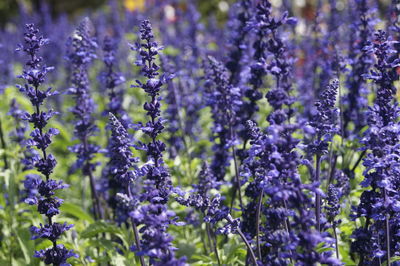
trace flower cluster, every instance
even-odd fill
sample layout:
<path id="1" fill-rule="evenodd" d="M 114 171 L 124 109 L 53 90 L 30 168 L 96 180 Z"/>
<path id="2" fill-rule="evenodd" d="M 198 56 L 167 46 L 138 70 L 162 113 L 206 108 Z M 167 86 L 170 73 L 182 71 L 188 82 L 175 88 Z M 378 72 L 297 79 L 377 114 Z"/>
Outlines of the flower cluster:
<path id="1" fill-rule="evenodd" d="M 364 48 L 375 55 L 376 61 L 372 70 L 365 77 L 374 81 L 377 85 L 377 96 L 373 106 L 369 108 L 368 117 L 369 128 L 364 134 L 361 142 L 368 153 L 363 162 L 365 167 L 364 178 L 361 185 L 369 188 L 362 193 L 359 205 L 354 207 L 354 218 L 365 217 L 365 225 L 354 230 L 353 235 L 354 241 L 351 247 L 353 251 L 359 254 L 361 264 L 372 265 L 391 257 L 399 255 L 400 239 L 398 235 L 399 229 L 398 225 L 400 208 L 399 207 L 400 198 L 399 189 L 400 182 L 397 174 L 400 170 L 397 156 L 400 152 L 398 143 L 400 130 L 398 122 L 399 110 L 395 97 L 396 90 L 394 83 L 399 77 L 394 69 L 400 65 L 399 59 L 392 60 L 390 56 L 395 53 L 385 32 L 380 30 L 375 33 L 374 41 Z"/>
<path id="2" fill-rule="evenodd" d="M 182 96 L 179 95 L 177 87 L 173 79 L 168 79 L 167 85 L 168 93 L 165 98 L 165 102 L 168 104 L 166 112 L 166 117 L 168 121 L 168 125 L 167 129 L 170 134 L 168 139 L 169 153 L 172 158 L 175 158 L 178 153 L 185 147 L 185 141 L 183 136 L 178 132 L 181 130 L 182 134 L 184 129 L 182 123 L 182 119 L 180 111 L 182 107 L 181 103 L 182 101 Z M 167 72 L 174 73 L 174 68 L 170 61 L 166 56 L 161 56 L 161 65 L 165 73 L 169 73 Z"/>
<path id="3" fill-rule="evenodd" d="M 49 41 L 40 35 L 38 30 L 32 24 L 26 24 L 27 31 L 24 35 L 24 45 L 19 45 L 18 50 L 22 50 L 30 57 L 28 61 L 21 77 L 25 82 L 24 86 L 18 85 L 18 87 L 29 99 L 34 107 L 34 113 L 30 114 L 26 112 L 20 116 L 21 118 L 30 122 L 35 129 L 30 134 L 31 138 L 26 140 L 27 148 L 34 147 L 41 152 L 41 156 L 35 156 L 33 160 L 33 166 L 46 178 L 40 180 L 36 177 L 28 176 L 25 182 L 25 188 L 31 192 L 37 190 L 37 194 L 29 193 L 25 201 L 31 205 L 37 205 L 37 209 L 39 213 L 44 215 L 48 218 L 48 223 L 39 227 L 31 226 L 32 239 L 42 238 L 49 239 L 54 245 L 46 249 L 35 252 L 35 257 L 41 258 L 46 264 L 67 265 L 66 260 L 71 257 L 76 257 L 77 255 L 57 242 L 62 233 L 70 229 L 74 225 L 60 224 L 53 221 L 53 217 L 59 213 L 59 208 L 64 200 L 54 196 L 56 190 L 63 189 L 69 187 L 61 181 L 57 181 L 50 178 L 56 164 L 56 159 L 47 149 L 51 142 L 51 138 L 59 133 L 58 129 L 51 128 L 46 131 L 45 128 L 50 118 L 57 113 L 51 110 L 47 112 L 41 110 L 41 106 L 48 97 L 57 93 L 50 88 L 43 91 L 39 88 L 45 83 L 46 74 L 52 69 L 41 64 L 43 60 L 38 53 L 41 47 Z"/>
<path id="4" fill-rule="evenodd" d="M 12 140 L 19 144 L 23 148 L 25 145 L 26 137 L 26 133 L 28 129 L 28 126 L 27 122 L 23 120 L 25 113 L 23 110 L 19 109 L 19 105 L 15 99 L 12 99 L 10 106 L 9 115 L 13 116 L 16 127 L 14 131 L 10 133 Z M 37 151 L 32 148 L 28 148 L 23 150 L 23 157 L 21 160 L 21 164 L 23 165 L 22 169 L 23 171 L 33 169 L 33 164 L 36 157 L 39 156 Z"/>
<path id="5" fill-rule="evenodd" d="M 178 190 L 175 192 L 178 192 L 178 196 L 176 199 L 181 205 L 188 206 L 192 207 L 201 212 L 203 216 L 203 221 L 214 224 L 223 219 L 228 215 L 229 209 L 225 206 L 221 206 L 221 195 L 218 194 L 213 197 L 210 194 L 210 190 L 219 187 L 220 183 L 216 179 L 212 172 L 207 163 L 204 163 L 198 176 L 199 181 L 198 184 L 193 185 L 193 190 L 187 198 L 185 196 L 186 193 Z"/>
<path id="6" fill-rule="evenodd" d="M 97 164 L 92 162 L 93 157 L 99 150 L 99 146 L 90 142 L 90 137 L 94 135 L 98 129 L 94 122 L 94 118 L 93 114 L 95 107 L 94 102 L 90 94 L 90 84 L 88 76 L 88 69 L 90 64 L 96 57 L 95 51 L 97 44 L 91 36 L 91 24 L 90 20 L 85 18 L 78 27 L 73 37 L 68 40 L 71 45 L 67 55 L 67 59 L 71 66 L 72 75 L 71 80 L 71 86 L 68 91 L 73 97 L 75 101 L 75 106 L 70 109 L 75 117 L 75 127 L 74 132 L 75 138 L 81 142 L 70 147 L 70 151 L 77 154 L 77 160 L 70 171 L 82 170 L 83 175 L 88 176 L 90 180 L 93 205 L 93 211 L 96 218 L 100 217 L 102 212 L 100 207 L 94 180 L 93 172 Z"/>
<path id="7" fill-rule="evenodd" d="M 321 94 L 319 100 L 315 103 L 316 111 L 308 124 L 304 129 L 311 139 L 309 144 L 307 146 L 307 153 L 309 156 L 316 155 L 320 156 L 328 152 L 328 145 L 332 139 L 333 135 L 339 132 L 339 129 L 337 123 L 339 109 L 335 108 L 336 98 L 339 86 L 339 80 L 333 79 L 326 88 Z"/>
<path id="8" fill-rule="evenodd" d="M 109 96 L 108 107 L 104 114 L 111 113 L 119 119 L 125 128 L 129 128 L 131 125 L 131 120 L 122 105 L 123 103 L 124 90 L 117 87 L 125 82 L 125 78 L 119 73 L 115 71 L 117 56 L 118 41 L 117 37 L 105 36 L 103 44 L 103 61 L 106 69 L 101 73 L 100 78 L 102 84 L 107 91 Z M 117 198 L 116 194 L 120 192 L 125 192 L 125 188 L 113 177 L 112 168 L 114 168 L 112 162 L 112 153 L 108 151 L 107 155 L 111 159 L 104 168 L 102 172 L 101 189 L 102 197 L 106 199 L 109 205 L 114 211 L 114 217 L 118 223 L 125 222 L 128 216 L 126 214 L 126 210 L 123 204 L 119 204 Z M 110 139 L 108 145 L 108 149 L 112 149 L 112 141 Z"/>
<path id="9" fill-rule="evenodd" d="M 109 96 L 109 99 L 107 111 L 110 112 L 120 120 L 123 124 L 125 128 L 129 128 L 131 122 L 129 117 L 122 105 L 123 101 L 124 90 L 117 87 L 125 82 L 125 78 L 123 77 L 121 73 L 115 72 L 116 59 L 116 55 L 118 46 L 117 39 L 109 36 L 105 36 L 103 43 L 103 54 L 104 52 L 103 61 L 105 66 L 105 70 L 101 74 L 100 78 L 104 87 L 106 88 Z"/>
<path id="10" fill-rule="evenodd" d="M 18 3 L 19 13 L 11 20 L 0 19 L 0 93 L 4 100 L 0 104 L 0 191 L 0 215 L 14 230 L 0 226 L 0 255 L 10 261 L 21 262 L 26 254 L 25 233 L 31 231 L 33 262 L 64 266 L 77 261 L 75 253 L 86 254 L 78 263 L 111 264 L 117 261 L 145 266 L 203 264 L 284 265 L 397 265 L 400 253 L 400 112 L 398 96 L 400 67 L 400 1 L 381 3 L 372 0 L 284 1 L 261 0 L 203 1 L 194 0 L 130 1 L 110 0 L 76 27 L 73 16 L 61 15 L 45 3 L 30 7 Z M 21 67 L 23 61 L 18 96 L 10 85 L 15 78 L 13 73 Z M 11 53 L 24 32 L 24 43 L 17 48 L 25 53 Z M 67 179 L 71 186 L 68 203 L 64 199 Z M 27 21 L 33 21 L 43 29 L 39 32 L 31 23 L 20 29 Z M 123 88 L 126 80 L 133 80 L 131 88 Z M 124 45 L 133 38 L 138 38 L 133 46 Z M 54 84 L 60 94 L 45 84 Z M 61 132 L 61 142 L 53 142 Z M 66 235 L 74 243 L 64 243 Z M 210 10 L 217 3 L 217 13 Z M 132 68 L 132 54 L 137 57 Z M 66 178 L 56 178 L 65 171 Z M 40 35 L 51 36 L 51 42 Z M 137 26 L 139 33 L 130 32 Z"/>
<path id="11" fill-rule="evenodd" d="M 371 30 L 374 24 L 374 21 L 371 17 L 372 10 L 367 0 L 362 0 L 360 1 L 356 1 L 356 15 L 358 19 L 352 25 L 357 34 L 352 34 L 349 58 L 352 63 L 351 71 L 347 76 L 347 84 L 349 91 L 344 97 L 343 102 L 345 109 L 343 113 L 343 127 L 348 130 L 345 130 L 346 136 L 350 135 L 348 128 L 349 123 L 352 121 L 354 124 L 354 132 L 359 132 L 366 124 L 366 117 L 365 112 L 367 108 L 368 102 L 365 97 L 368 93 L 367 87 L 364 80 L 363 75 L 367 73 L 372 64 L 372 60 L 370 55 L 367 50 L 363 49 L 366 45 L 370 36 Z"/>
<path id="12" fill-rule="evenodd" d="M 141 205 L 139 209 L 135 210 L 131 215 L 135 224 L 142 225 L 140 230 L 141 236 L 141 254 L 150 257 L 150 264 L 159 265 L 184 265 L 185 258 L 175 258 L 175 249 L 171 243 L 173 239 L 166 231 L 169 225 L 174 223 L 175 214 L 167 209 L 167 202 L 172 189 L 172 184 L 170 175 L 167 169 L 164 165 L 163 156 L 166 146 L 158 137 L 164 128 L 164 121 L 161 117 L 161 107 L 160 90 L 167 81 L 167 77 L 158 73 L 159 67 L 156 62 L 156 56 L 158 56 L 160 48 L 154 40 L 151 24 L 148 20 L 144 20 L 141 24 L 140 31 L 140 40 L 132 49 L 138 51 L 139 59 L 136 64 L 141 67 L 142 73 L 146 79 L 143 83 L 137 79 L 135 87 L 140 87 L 146 92 L 151 101 L 144 103 L 144 109 L 147 113 L 149 120 L 146 124 L 141 126 L 141 130 L 152 140 L 149 143 L 140 145 L 140 148 L 146 151 L 148 162 L 141 170 L 146 177 L 144 188 L 145 191 L 140 195 L 140 201 L 144 202 L 147 201 L 147 205 Z"/>
<path id="13" fill-rule="evenodd" d="M 256 248 L 258 257 L 265 263 L 272 263 L 278 265 L 290 265 L 290 260 L 296 261 L 302 265 L 312 265 L 316 263 L 325 263 L 329 265 L 338 265 L 337 261 L 331 258 L 331 253 L 318 253 L 316 247 L 323 242 L 328 245 L 333 241 L 326 235 L 317 231 L 314 213 L 312 212 L 313 200 L 307 196 L 310 192 L 321 193 L 318 187 L 318 183 L 303 184 L 298 173 L 298 167 L 300 163 L 300 156 L 295 150 L 299 141 L 291 136 L 297 125 L 271 125 L 265 129 L 264 134 L 253 121 L 249 121 L 247 125 L 249 133 L 252 137 L 250 149 L 242 167 L 241 175 L 250 182 L 246 190 L 246 196 L 251 199 L 245 209 L 243 215 L 242 229 L 248 239 L 256 239 Z"/>
<path id="14" fill-rule="evenodd" d="M 210 56 L 209 59 L 209 67 L 207 70 L 206 74 L 208 90 L 206 95 L 207 101 L 207 105 L 211 107 L 213 122 L 213 126 L 212 130 L 214 134 L 214 139 L 218 139 L 218 142 L 214 141 L 213 151 L 214 153 L 214 157 L 211 164 L 211 169 L 218 180 L 223 180 L 226 172 L 226 168 L 229 164 L 230 160 L 230 148 L 237 144 L 236 130 L 237 126 L 237 119 L 236 114 L 239 110 L 240 105 L 242 104 L 240 90 L 229 84 L 229 74 L 223 64 Z"/>
<path id="15" fill-rule="evenodd" d="M 228 55 L 228 60 L 226 64 L 227 69 L 230 71 L 230 82 L 232 85 L 236 85 L 240 83 L 240 79 L 243 66 L 243 59 L 244 55 L 248 48 L 246 37 L 249 33 L 247 26 L 251 18 L 251 1 L 247 0 L 241 0 L 235 4 L 233 8 L 237 15 L 233 18 L 233 22 L 229 25 L 232 29 L 230 39 L 230 49 Z"/>
<path id="16" fill-rule="evenodd" d="M 331 183 L 328 187 L 328 191 L 326 201 L 327 201 L 327 205 L 325 207 L 327 215 L 328 221 L 333 223 L 335 219 L 335 218 L 340 212 L 340 206 L 339 202 L 340 198 L 340 192 L 338 188 L 332 184 Z"/>
<path id="17" fill-rule="evenodd" d="M 138 176 L 138 172 L 132 170 L 134 163 L 138 161 L 138 159 L 133 157 L 132 151 L 130 149 L 132 145 L 130 144 L 131 140 L 125 128 L 117 118 L 110 112 L 109 115 L 110 119 L 111 137 L 109 147 L 109 151 L 110 161 L 108 167 L 108 171 L 111 176 L 120 186 L 123 190 L 121 193 L 131 200 L 130 201 L 134 200 L 132 197 L 131 187 L 132 183 L 136 180 Z M 126 217 L 128 217 L 129 211 L 124 213 L 116 213 L 116 220 L 121 223 L 126 221 Z M 121 195 L 118 197 L 122 199 Z"/>

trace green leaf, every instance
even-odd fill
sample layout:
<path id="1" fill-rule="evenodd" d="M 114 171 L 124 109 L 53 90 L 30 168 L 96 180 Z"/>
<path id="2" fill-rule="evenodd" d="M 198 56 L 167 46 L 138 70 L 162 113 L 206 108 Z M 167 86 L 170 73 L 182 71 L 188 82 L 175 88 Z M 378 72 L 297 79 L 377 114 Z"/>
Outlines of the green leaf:
<path id="1" fill-rule="evenodd" d="M 81 237 L 84 238 L 90 238 L 95 236 L 101 233 L 107 233 L 116 234 L 120 234 L 122 230 L 115 225 L 107 223 L 103 221 L 97 221 L 93 223 L 88 227 L 88 228 L 81 233 Z"/>
<path id="2" fill-rule="evenodd" d="M 127 265 L 126 262 L 126 258 L 119 254 L 117 254 L 111 258 L 111 261 L 112 265 Z"/>
<path id="3" fill-rule="evenodd" d="M 395 256 L 390 259 L 392 263 L 393 262 L 400 261 L 400 256 Z"/>
<path id="4" fill-rule="evenodd" d="M 85 220 L 89 222 L 89 223 L 93 223 L 94 221 L 94 219 L 86 212 L 79 206 L 75 204 L 66 202 L 60 207 L 61 212 L 64 213 L 71 215 L 81 220 Z"/>
<path id="5" fill-rule="evenodd" d="M 24 229 L 20 229 L 16 231 L 17 238 L 21 249 L 25 259 L 25 261 L 28 265 L 30 262 L 33 254 L 32 249 L 33 248 L 29 248 L 28 245 L 33 243 L 34 242 L 30 241 L 30 234 L 28 230 Z"/>
<path id="6" fill-rule="evenodd" d="M 318 253 L 321 253 L 329 251 L 333 251 L 334 249 L 325 245 L 327 244 L 324 242 L 320 243 L 319 243 L 315 249 Z"/>

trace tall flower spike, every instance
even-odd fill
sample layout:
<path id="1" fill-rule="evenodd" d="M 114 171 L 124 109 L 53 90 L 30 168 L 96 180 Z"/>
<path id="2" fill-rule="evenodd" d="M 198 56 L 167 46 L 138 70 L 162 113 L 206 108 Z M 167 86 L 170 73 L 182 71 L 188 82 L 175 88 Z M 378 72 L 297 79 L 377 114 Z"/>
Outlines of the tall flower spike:
<path id="1" fill-rule="evenodd" d="M 167 129 L 169 133 L 168 141 L 169 153 L 170 158 L 175 158 L 179 152 L 185 148 L 187 148 L 184 137 L 185 132 L 181 115 L 182 106 L 181 105 L 182 97 L 181 93 L 178 93 L 178 89 L 173 79 L 169 79 L 167 84 L 168 92 L 165 98 L 165 101 L 168 105 L 166 111 L 165 111 L 168 122 L 168 126 Z M 162 55 L 161 60 L 161 65 L 164 71 L 168 73 L 168 72 L 173 73 L 175 69 L 169 60 L 170 58 Z M 179 81 L 178 84 L 179 87 Z"/>
<path id="2" fill-rule="evenodd" d="M 366 124 L 366 113 L 368 102 L 365 96 L 368 95 L 368 90 L 363 75 L 368 72 L 373 63 L 371 56 L 367 50 L 363 49 L 367 44 L 374 22 L 371 17 L 372 9 L 367 0 L 360 0 L 355 1 L 357 18 L 352 25 L 353 30 L 355 30 L 357 34 L 351 34 L 351 38 L 349 58 L 352 63 L 351 71 L 347 72 L 347 80 L 346 82 L 349 89 L 348 93 L 344 96 L 343 101 L 344 108 L 343 117 L 343 126 L 346 136 L 356 136 Z M 348 127 L 350 123 L 354 123 L 354 128 L 353 132 L 350 132 Z"/>
<path id="3" fill-rule="evenodd" d="M 137 169 L 133 169 L 134 163 L 138 161 L 138 159 L 133 157 L 133 154 L 131 150 L 130 138 L 126 130 L 119 120 L 110 112 L 109 114 L 110 126 L 112 134 L 109 149 L 110 157 L 111 159 L 109 165 L 109 172 L 116 181 L 124 189 L 122 193 L 117 193 L 116 198 L 117 203 L 119 206 L 117 216 L 123 216 L 123 218 L 118 218 L 122 221 L 125 222 L 129 216 L 129 213 L 133 212 L 137 207 L 138 203 L 137 195 L 133 195 L 131 188 L 134 182 L 140 173 Z M 131 218 L 131 223 L 135 238 L 135 244 L 137 253 L 140 254 L 141 252 L 139 235 L 136 224 L 133 218 Z M 142 266 L 145 265 L 143 256 L 139 255 Z"/>
<path id="4" fill-rule="evenodd" d="M 40 48 L 45 45 L 48 41 L 39 34 L 39 30 L 35 28 L 33 24 L 26 24 L 27 31 L 24 35 L 24 45 L 19 45 L 18 50 L 23 50 L 29 58 L 22 75 L 20 76 L 25 82 L 24 86 L 18 85 L 18 87 L 30 100 L 34 108 L 34 113 L 30 114 L 26 112 L 22 115 L 23 119 L 29 121 L 35 129 L 30 134 L 31 138 L 25 141 L 28 148 L 34 147 L 41 152 L 41 155 L 34 157 L 33 164 L 37 170 L 46 178 L 39 181 L 37 178 L 30 179 L 26 179 L 26 188 L 33 192 L 37 191 L 36 195 L 31 192 L 25 201 L 32 205 L 36 204 L 38 207 L 38 212 L 48 217 L 48 223 L 39 227 L 31 226 L 32 239 L 42 238 L 50 240 L 54 245 L 44 250 L 36 251 L 34 256 L 42 259 L 46 264 L 63 265 L 67 265 L 66 260 L 71 257 L 78 257 L 72 250 L 67 249 L 61 244 L 57 244 L 58 239 L 62 233 L 70 229 L 74 225 L 60 224 L 53 221 L 53 217 L 59 213 L 59 208 L 62 204 L 63 200 L 54 196 L 56 190 L 63 189 L 69 187 L 61 182 L 49 178 L 52 173 L 57 162 L 54 157 L 47 149 L 51 142 L 51 138 L 59 133 L 58 129 L 50 128 L 46 133 L 45 128 L 49 119 L 56 113 L 51 110 L 47 112 L 41 110 L 41 106 L 48 97 L 57 93 L 50 88 L 43 90 L 40 89 L 46 78 L 46 74 L 52 69 L 41 64 L 43 60 L 39 53 Z"/>
<path id="5" fill-rule="evenodd" d="M 309 123 L 305 126 L 304 130 L 306 134 L 305 140 L 306 144 L 306 156 L 311 162 L 315 155 L 315 170 L 312 177 L 313 181 L 319 184 L 320 180 L 321 164 L 321 157 L 328 153 L 328 146 L 332 139 L 333 135 L 339 132 L 337 120 L 338 116 L 338 110 L 335 106 L 337 93 L 339 86 L 339 80 L 333 79 L 322 93 L 321 92 L 320 99 L 315 104 L 316 111 Z M 317 192 L 315 195 L 315 206 L 317 225 L 318 230 L 321 230 L 321 195 Z"/>
<path id="6" fill-rule="evenodd" d="M 303 112 L 299 113 L 301 115 L 300 119 L 305 120 L 305 123 L 310 120 L 315 111 L 314 104 L 318 99 L 321 92 L 329 82 L 329 80 L 332 76 L 332 64 L 328 64 L 327 62 L 332 62 L 332 52 L 328 49 L 332 47 L 329 43 L 329 34 L 322 26 L 324 22 L 323 1 L 318 0 L 315 12 L 313 12 L 313 16 L 308 18 L 312 20 L 309 31 L 310 35 L 305 37 L 302 42 L 302 49 L 304 54 L 302 58 L 300 58 L 298 71 L 301 76 L 299 87 L 299 99 L 303 107 L 304 107 Z"/>
<path id="7" fill-rule="evenodd" d="M 376 98 L 373 106 L 369 108 L 368 117 L 369 128 L 364 134 L 361 142 L 368 153 L 364 159 L 363 164 L 366 168 L 364 172 L 364 179 L 360 185 L 369 188 L 362 193 L 359 205 L 353 208 L 354 214 L 353 219 L 365 217 L 366 221 L 364 226 L 358 228 L 353 231 L 354 241 L 351 246 L 351 250 L 360 255 L 360 265 L 376 264 L 394 256 L 399 256 L 400 238 L 398 234 L 398 219 L 400 212 L 399 204 L 400 198 L 400 181 L 397 173 L 400 171 L 397 156 L 400 152 L 399 141 L 400 128 L 398 120 L 400 111 L 395 97 L 396 89 L 393 83 L 400 78 L 395 69 L 400 66 L 399 59 L 391 60 L 391 55 L 396 52 L 391 48 L 393 43 L 388 38 L 386 33 L 381 30 L 375 33 L 374 41 L 364 48 L 375 55 L 376 61 L 372 70 L 364 76 L 377 84 Z"/>
<path id="8" fill-rule="evenodd" d="M 209 66 L 206 73 L 207 83 L 208 89 L 206 93 L 207 105 L 211 107 L 213 122 L 213 129 L 214 139 L 218 139 L 220 141 L 214 143 L 213 148 L 214 156 L 210 167 L 219 182 L 225 178 L 226 168 L 230 163 L 230 148 L 237 144 L 236 129 L 238 125 L 236 113 L 239 111 L 239 108 L 242 103 L 240 97 L 241 97 L 239 89 L 234 87 L 229 84 L 229 74 L 223 64 L 209 55 Z"/>
<path id="9" fill-rule="evenodd" d="M 315 104 L 316 112 L 306 127 L 305 131 L 310 134 L 311 140 L 307 147 L 308 154 L 309 156 L 316 155 L 322 155 L 328 153 L 328 145 L 332 138 L 334 134 L 338 133 L 339 129 L 337 124 L 338 114 L 339 110 L 335 106 L 336 98 L 338 90 L 339 84 L 339 80 L 333 79 L 330 83 L 322 93 L 321 92 L 320 98 Z"/>
<path id="10" fill-rule="evenodd" d="M 103 44 L 103 60 L 105 68 L 100 77 L 103 85 L 107 90 L 109 97 L 108 107 L 106 113 L 110 112 L 118 118 L 123 124 L 125 128 L 129 128 L 131 122 L 128 115 L 124 109 L 122 105 L 123 101 L 124 91 L 122 88 L 118 88 L 118 86 L 124 83 L 125 79 L 121 73 L 116 72 L 117 57 L 118 41 L 116 37 L 105 36 Z"/>
<path id="11" fill-rule="evenodd" d="M 186 114 L 181 116 L 183 122 L 181 128 L 186 136 L 196 140 L 201 130 L 198 123 L 200 116 L 199 112 L 204 106 L 201 95 L 204 89 L 199 84 L 201 83 L 202 75 L 200 70 L 201 66 L 199 60 L 205 52 L 205 48 L 199 35 L 203 34 L 204 26 L 200 20 L 201 16 L 197 9 L 196 4 L 194 0 L 189 0 L 187 3 L 187 10 L 182 10 L 177 8 L 177 19 L 174 24 L 176 33 L 165 38 L 166 34 L 162 34 L 164 45 L 172 45 L 182 52 L 168 57 L 168 62 L 164 63 L 165 54 L 161 59 L 161 65 L 164 69 L 164 73 L 174 73 L 175 79 L 168 81 L 172 86 L 168 85 L 168 89 L 175 91 L 176 104 L 180 110 L 181 114 Z M 177 149 L 181 148 L 185 145 L 184 140 L 177 137 L 170 141 L 176 141 L 174 145 Z M 177 128 L 173 125 L 175 120 L 171 120 L 172 117 L 167 117 L 172 130 Z M 172 101 L 167 98 L 173 98 L 171 91 L 165 99 L 168 104 Z M 166 33 L 170 31 L 164 31 L 160 28 L 161 32 Z M 173 61 L 172 69 L 169 67 Z M 170 110 L 172 115 L 173 110 Z"/>
<path id="12" fill-rule="evenodd" d="M 81 142 L 69 148 L 71 152 L 77 153 L 77 160 L 70 171 L 82 170 L 83 175 L 88 177 L 90 181 L 91 193 L 93 204 L 93 210 L 95 218 L 100 218 L 102 214 L 98 195 L 96 190 L 95 179 L 93 175 L 96 165 L 92 160 L 94 156 L 99 150 L 99 146 L 90 142 L 90 138 L 99 130 L 95 124 L 93 113 L 95 108 L 94 102 L 90 94 L 90 84 L 88 76 L 88 71 L 90 64 L 96 57 L 95 51 L 97 44 L 94 39 L 90 36 L 92 34 L 91 29 L 92 25 L 89 19 L 85 18 L 78 27 L 73 37 L 68 41 L 72 44 L 66 58 L 71 65 L 72 75 L 71 82 L 71 86 L 68 91 L 73 97 L 76 105 L 69 110 L 74 114 L 75 118 L 74 125 L 75 123 L 74 136 Z"/>
<path id="13" fill-rule="evenodd" d="M 160 90 L 166 83 L 167 78 L 158 72 L 159 68 L 156 61 L 160 48 L 154 40 L 151 24 L 148 20 L 144 20 L 141 24 L 140 29 L 140 40 L 132 49 L 138 51 L 139 59 L 136 64 L 141 67 L 142 72 L 145 78 L 144 82 L 137 80 L 135 87 L 140 87 L 146 92 L 151 101 L 144 103 L 144 107 L 150 120 L 140 128 L 151 140 L 148 144 L 141 144 L 141 148 L 146 151 L 148 162 L 141 170 L 146 177 L 144 190 L 139 199 L 149 203 L 146 205 L 142 204 L 138 209 L 130 214 L 136 224 L 142 225 L 141 231 L 141 253 L 149 257 L 150 264 L 155 265 L 185 265 L 185 258 L 175 258 L 175 252 L 176 248 L 171 244 L 173 239 L 167 232 L 168 226 L 175 223 L 175 213 L 167 209 L 167 203 L 171 192 L 172 186 L 171 178 L 167 168 L 164 166 L 163 155 L 166 145 L 157 138 L 164 128 L 161 116 L 161 107 Z M 135 251 L 139 247 L 133 247 Z"/>
<path id="14" fill-rule="evenodd" d="M 241 0 L 232 7 L 236 12 L 232 22 L 230 26 L 232 29 L 230 32 L 230 50 L 228 56 L 228 60 L 226 64 L 227 69 L 230 71 L 230 83 L 233 85 L 237 85 L 240 83 L 243 64 L 242 60 L 248 47 L 247 43 L 246 38 L 249 32 L 246 28 L 249 21 L 250 21 L 252 8 L 250 0 Z"/>
<path id="15" fill-rule="evenodd" d="M 14 131 L 10 133 L 11 139 L 21 146 L 21 148 L 24 148 L 26 140 L 26 136 L 25 135 L 29 127 L 27 121 L 22 120 L 25 113 L 23 110 L 19 109 L 19 106 L 15 99 L 11 100 L 9 115 L 13 116 L 16 127 Z M 27 174 L 23 182 L 24 186 L 24 190 L 21 193 L 21 200 L 29 204 L 30 199 L 35 197 L 38 192 L 38 187 L 42 179 L 39 175 L 33 174 Z M 40 156 L 36 149 L 32 148 L 25 148 L 22 153 L 23 153 L 21 160 L 22 167 L 22 171 L 33 169 L 35 160 Z"/>
<path id="16" fill-rule="evenodd" d="M 104 113 L 105 114 L 111 113 L 119 119 L 125 128 L 129 128 L 132 123 L 127 113 L 122 105 L 123 103 L 124 89 L 122 89 L 120 85 L 125 82 L 125 79 L 121 73 L 116 72 L 117 62 L 118 41 L 117 37 L 105 36 L 103 44 L 103 60 L 105 67 L 104 71 L 100 75 L 100 79 L 104 87 L 108 93 L 109 99 L 107 109 Z M 111 161 L 111 157 L 110 160 L 104 168 L 102 172 L 101 189 L 102 197 L 107 200 L 108 204 L 114 211 L 114 217 L 119 224 L 125 222 L 128 216 L 121 214 L 126 213 L 125 208 L 119 204 L 117 202 L 116 193 L 121 192 L 125 192 L 125 188 L 120 186 L 119 182 L 113 178 L 113 173 L 110 172 L 112 167 Z M 112 141 L 109 139 L 108 146 L 112 145 Z M 107 156 L 112 156 L 108 152 Z M 124 208 L 119 209 L 119 206 Z"/>

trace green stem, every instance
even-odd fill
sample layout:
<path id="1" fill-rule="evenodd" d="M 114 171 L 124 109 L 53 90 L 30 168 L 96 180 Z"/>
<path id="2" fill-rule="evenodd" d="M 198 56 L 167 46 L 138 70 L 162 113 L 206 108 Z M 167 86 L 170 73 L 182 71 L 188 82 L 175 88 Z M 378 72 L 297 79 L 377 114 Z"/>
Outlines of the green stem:
<path id="1" fill-rule="evenodd" d="M 260 215 L 262 204 L 262 200 L 264 191 L 262 190 L 260 195 L 259 196 L 257 204 L 256 219 L 256 236 L 257 254 L 259 259 L 261 260 L 262 258 L 261 253 L 261 249 L 259 236 L 260 230 Z"/>
<path id="2" fill-rule="evenodd" d="M 334 233 L 335 243 L 336 256 L 339 260 L 339 251 L 338 242 L 338 238 L 336 230 L 336 226 L 332 223 L 333 233 Z"/>
<path id="3" fill-rule="evenodd" d="M 385 235 L 386 240 L 386 244 L 387 258 L 387 265 L 389 266 L 391 265 L 390 260 L 391 257 L 390 252 L 390 228 L 389 219 L 389 215 L 390 214 L 386 213 L 385 217 L 386 237 Z M 383 188 L 384 200 L 384 202 L 387 202 L 387 192 L 385 188 Z"/>
<path id="4" fill-rule="evenodd" d="M 218 263 L 219 266 L 221 266 L 221 262 L 219 256 L 217 244 L 216 240 L 212 235 L 211 233 L 211 229 L 208 223 L 206 223 L 207 236 L 208 236 L 211 247 L 211 248 L 214 252 L 216 256 Z"/>
<path id="5" fill-rule="evenodd" d="M 140 242 L 140 237 L 137 228 L 136 224 L 133 218 L 131 216 L 130 220 L 131 220 L 132 227 L 134 234 L 135 243 L 138 251 L 142 250 L 141 249 Z M 129 183 L 126 189 L 127 194 L 130 199 L 132 198 L 132 194 L 129 185 Z M 145 266 L 146 264 L 143 256 L 141 254 L 139 257 L 141 265 L 141 266 Z"/>
<path id="6" fill-rule="evenodd" d="M 243 233 L 241 232 L 240 228 L 237 228 L 237 232 L 243 241 L 250 252 L 251 257 L 254 265 L 257 265 L 257 260 L 255 255 L 251 247 Z M 233 223 L 234 221 L 231 215 L 229 213 L 225 219 L 230 223 Z"/>
<path id="7" fill-rule="evenodd" d="M 0 120 L 0 140 L 2 147 L 3 151 L 3 155 L 4 169 L 8 169 L 9 168 L 8 163 L 6 151 L 7 147 L 4 137 L 4 135 L 3 131 L 1 117 Z"/>
<path id="8" fill-rule="evenodd" d="M 317 191 L 316 193 L 316 208 L 315 213 L 316 211 L 317 230 L 320 231 L 320 224 L 321 202 L 320 195 Z M 316 168 L 315 177 L 315 181 L 318 182 L 320 181 L 320 155 L 316 155 Z"/>

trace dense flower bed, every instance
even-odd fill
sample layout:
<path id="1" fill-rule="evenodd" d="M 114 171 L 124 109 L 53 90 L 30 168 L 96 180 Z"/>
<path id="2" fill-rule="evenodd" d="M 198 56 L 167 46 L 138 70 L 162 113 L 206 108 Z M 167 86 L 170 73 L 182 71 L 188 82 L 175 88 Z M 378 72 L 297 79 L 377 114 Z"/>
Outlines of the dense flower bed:
<path id="1" fill-rule="evenodd" d="M 0 261 L 3 265 L 159 265 L 400 265 L 400 133 L 398 96 L 400 65 L 400 3 L 376 6 L 379 1 L 363 0 L 304 2 L 298 1 L 239 0 L 229 8 L 227 22 L 217 22 L 210 16 L 201 16 L 195 0 L 183 1 L 166 0 L 152 3 L 138 10 L 127 10 L 116 0 L 80 19 L 52 18 L 45 4 L 39 14 L 29 14 L 22 8 L 19 16 L 0 32 L 0 97 L 0 188 Z"/>

